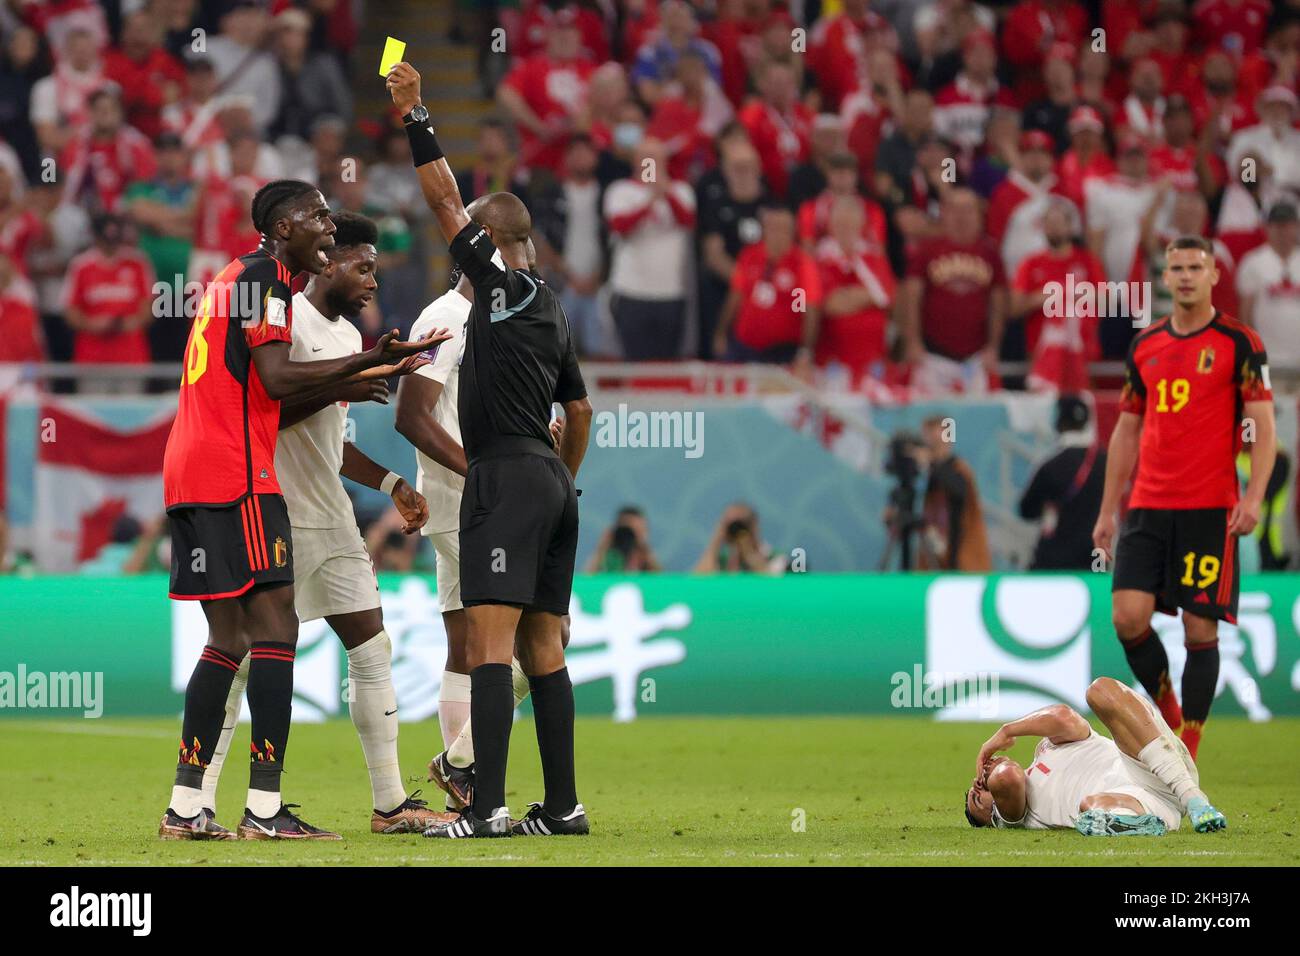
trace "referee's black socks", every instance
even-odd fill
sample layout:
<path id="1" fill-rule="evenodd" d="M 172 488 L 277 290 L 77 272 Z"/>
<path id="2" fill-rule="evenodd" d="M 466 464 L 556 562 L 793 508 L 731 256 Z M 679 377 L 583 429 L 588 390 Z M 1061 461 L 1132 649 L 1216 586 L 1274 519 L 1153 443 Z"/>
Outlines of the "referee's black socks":
<path id="1" fill-rule="evenodd" d="M 536 731 L 545 785 L 544 811 L 552 817 L 560 818 L 572 811 L 577 803 L 574 762 L 574 701 L 573 688 L 568 669 L 564 667 L 550 674 L 529 678 L 529 682 L 535 718 Z"/>
<path id="2" fill-rule="evenodd" d="M 505 782 L 509 743 L 514 708 L 513 675 L 510 663 L 485 663 L 471 671 L 471 715 L 474 752 L 474 791 L 473 812 L 480 820 L 486 820 L 499 808 L 505 806 Z"/>

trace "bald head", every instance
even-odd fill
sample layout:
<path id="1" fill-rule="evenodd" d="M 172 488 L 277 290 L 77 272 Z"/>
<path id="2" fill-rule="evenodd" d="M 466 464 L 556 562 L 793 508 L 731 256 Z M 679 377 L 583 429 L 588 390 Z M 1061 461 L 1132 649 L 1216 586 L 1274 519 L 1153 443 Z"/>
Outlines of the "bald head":
<path id="1" fill-rule="evenodd" d="M 525 204 L 514 194 L 507 192 L 499 192 L 486 195 L 475 200 L 465 210 L 472 220 L 489 230 L 498 248 L 526 243 L 531 233 L 531 216 Z"/>

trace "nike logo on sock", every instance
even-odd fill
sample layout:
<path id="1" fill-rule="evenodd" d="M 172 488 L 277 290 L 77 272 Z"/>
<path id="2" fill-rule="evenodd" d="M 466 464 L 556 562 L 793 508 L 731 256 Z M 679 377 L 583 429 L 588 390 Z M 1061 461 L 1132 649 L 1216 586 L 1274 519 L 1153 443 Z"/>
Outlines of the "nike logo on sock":
<path id="1" fill-rule="evenodd" d="M 385 716 L 389 716 L 393 715 L 397 713 L 397 709 L 393 709 L 395 710 L 385 712 Z"/>

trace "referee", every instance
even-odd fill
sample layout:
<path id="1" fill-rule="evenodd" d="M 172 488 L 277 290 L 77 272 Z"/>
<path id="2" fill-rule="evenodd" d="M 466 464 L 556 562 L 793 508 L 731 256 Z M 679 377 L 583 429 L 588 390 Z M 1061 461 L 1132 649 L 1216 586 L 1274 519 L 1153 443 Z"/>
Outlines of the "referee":
<path id="1" fill-rule="evenodd" d="M 567 320 L 554 292 L 528 270 L 531 218 L 523 202 L 511 193 L 494 193 L 475 201 L 467 212 L 420 98 L 420 75 L 410 64 L 399 63 L 387 75 L 387 86 L 404 120 L 424 198 L 438 221 L 455 262 L 474 285 L 474 301 L 467 325 L 460 377 L 459 421 L 468 467 L 460 515 L 461 591 L 467 614 L 472 734 L 475 755 L 473 801 L 458 821 L 425 830 L 425 836 L 448 838 L 587 834 L 588 821 L 576 794 L 574 763 L 574 699 L 561 641 L 562 617 L 569 609 L 578 533 L 578 511 L 574 480 L 587 448 L 591 411 Z M 505 775 L 514 704 L 511 664 L 517 641 L 517 654 L 529 680 L 545 786 L 545 799 L 512 825 L 505 799 Z M 566 422 L 557 456 L 548 423 L 553 402 L 563 404 Z"/>

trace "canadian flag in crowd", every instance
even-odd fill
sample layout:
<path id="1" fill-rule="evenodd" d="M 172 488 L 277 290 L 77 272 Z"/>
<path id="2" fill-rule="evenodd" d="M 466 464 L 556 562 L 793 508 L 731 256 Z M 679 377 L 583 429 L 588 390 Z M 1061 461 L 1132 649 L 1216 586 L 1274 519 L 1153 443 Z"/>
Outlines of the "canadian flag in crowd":
<path id="1" fill-rule="evenodd" d="M 164 452 L 174 413 L 169 413 L 165 419 L 133 431 L 119 431 L 81 415 L 60 404 L 48 401 L 41 405 L 37 436 L 34 542 L 38 566 L 47 571 L 68 572 L 97 554 L 110 540 L 114 525 L 125 514 L 143 523 L 160 514 L 163 506 L 162 472 Z"/>

